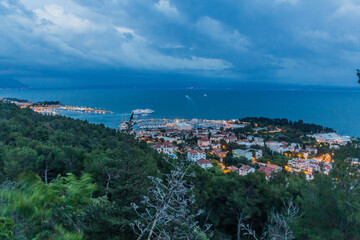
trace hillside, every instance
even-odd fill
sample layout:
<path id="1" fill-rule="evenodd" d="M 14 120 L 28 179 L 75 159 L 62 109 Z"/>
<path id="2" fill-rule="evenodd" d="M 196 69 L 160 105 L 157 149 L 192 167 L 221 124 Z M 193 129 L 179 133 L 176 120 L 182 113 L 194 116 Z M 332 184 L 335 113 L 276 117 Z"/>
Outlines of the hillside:
<path id="1" fill-rule="evenodd" d="M 293 174 L 283 171 L 266 181 L 264 173 L 255 172 L 244 176 L 233 173 L 227 174 L 215 167 L 205 171 L 197 166 L 190 166 L 188 171 L 196 176 L 187 175 L 180 181 L 169 182 L 170 176 L 177 180 L 177 176 L 163 175 L 159 173 L 176 173 L 171 164 L 164 161 L 162 156 L 152 149 L 144 141 L 138 142 L 134 137 L 100 125 L 91 124 L 87 122 L 59 116 L 44 116 L 33 112 L 29 109 L 21 109 L 12 104 L 0 103 L 0 188 L 1 206 L 3 217 L 0 222 L 0 235 L 2 239 L 144 239 L 150 234 L 149 229 L 138 235 L 131 227 L 131 223 L 141 223 L 144 230 L 149 223 L 155 233 L 151 239 L 185 239 L 189 236 L 198 236 L 198 239 L 253 239 L 245 233 L 254 233 L 258 239 L 263 235 L 265 239 L 345 239 L 360 239 L 360 201 L 359 174 L 358 170 L 344 161 L 345 155 L 360 155 L 360 150 L 352 145 L 346 146 L 335 152 L 334 170 L 328 175 L 318 174 L 312 182 L 306 181 L 304 174 Z M 161 213 L 150 207 L 150 203 L 163 207 L 165 202 L 172 207 Z M 146 210 L 154 219 L 142 219 Z M 195 234 L 208 225 L 208 230 L 200 235 Z M 167 198 L 175 191 L 175 198 Z M 279 238 L 271 238 L 277 234 L 281 234 Z M 180 238 L 180 233 L 189 234 Z M 159 177 L 154 179 L 147 176 Z M 140 207 L 134 210 L 135 205 Z"/>

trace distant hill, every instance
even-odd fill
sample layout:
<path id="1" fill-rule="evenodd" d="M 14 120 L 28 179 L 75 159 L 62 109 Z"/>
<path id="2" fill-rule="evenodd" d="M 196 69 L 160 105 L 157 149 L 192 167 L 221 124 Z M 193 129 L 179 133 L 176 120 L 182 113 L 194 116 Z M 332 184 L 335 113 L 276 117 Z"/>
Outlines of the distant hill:
<path id="1" fill-rule="evenodd" d="M 0 89 L 11 88 L 26 88 L 27 86 L 19 81 L 14 79 L 0 79 Z"/>

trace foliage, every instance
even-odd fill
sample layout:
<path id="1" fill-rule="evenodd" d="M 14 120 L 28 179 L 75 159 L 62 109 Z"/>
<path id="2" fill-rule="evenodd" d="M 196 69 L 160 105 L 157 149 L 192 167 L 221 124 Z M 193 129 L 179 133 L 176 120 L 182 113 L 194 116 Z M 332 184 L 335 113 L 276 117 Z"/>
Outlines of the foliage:
<path id="1" fill-rule="evenodd" d="M 192 193 L 194 186 L 185 179 L 189 177 L 194 177 L 194 174 L 189 173 L 190 165 L 186 166 L 180 163 L 174 164 L 170 163 L 173 169 L 167 174 L 163 174 L 163 179 L 149 176 L 152 185 L 147 196 L 144 196 L 141 202 L 143 209 L 140 213 L 138 204 L 132 203 L 132 205 L 139 218 L 131 226 L 138 236 L 137 240 L 144 239 L 189 239 L 198 239 L 204 232 L 210 228 L 210 225 L 206 225 L 203 231 L 198 224 L 197 217 L 203 213 L 203 210 L 198 210 L 194 207 L 195 201 L 195 195 Z"/>
<path id="2" fill-rule="evenodd" d="M 187 233 L 197 234 L 201 233 L 201 239 L 234 239 L 249 238 L 248 230 L 252 230 L 259 240 L 265 231 L 268 237 L 274 232 L 285 229 L 297 239 L 360 239 L 360 218 L 359 167 L 348 162 L 347 158 L 360 157 L 360 149 L 357 142 L 342 147 L 338 150 L 330 150 L 328 146 L 323 146 L 319 152 L 331 151 L 335 160 L 334 167 L 329 176 L 318 174 L 312 182 L 305 181 L 305 174 L 292 174 L 288 172 L 280 172 L 267 181 L 261 171 L 242 176 L 233 172 L 225 174 L 220 168 L 213 168 L 205 171 L 198 166 L 189 166 L 185 172 L 196 177 L 175 178 L 178 184 L 171 181 L 175 169 L 143 141 L 139 142 L 130 134 L 83 121 L 57 116 L 43 116 L 26 109 L 21 109 L 11 104 L 0 104 L 0 207 L 3 213 L 0 222 L 0 239 L 116 239 L 137 239 L 136 235 L 129 225 L 138 221 L 145 225 L 145 220 L 139 216 L 148 210 L 154 217 L 158 211 L 148 205 L 161 206 L 158 193 L 167 192 L 171 189 L 182 189 L 181 194 L 175 195 L 185 199 L 172 206 L 183 214 L 167 211 L 166 216 L 171 216 L 171 224 L 165 226 L 166 231 L 173 228 L 176 223 L 181 223 L 177 231 L 185 229 Z M 286 131 L 263 135 L 264 140 L 295 142 L 302 144 L 315 145 L 314 140 L 303 135 L 312 132 L 324 132 L 332 130 L 318 125 L 290 121 L 285 119 L 245 118 L 251 125 L 237 132 L 238 137 L 245 138 L 244 133 L 250 132 L 254 135 L 254 127 L 269 126 L 272 130 L 279 126 Z M 288 158 L 271 152 L 268 148 L 262 148 L 264 157 L 260 161 L 284 166 Z M 288 207 L 283 205 L 292 201 L 299 211 L 294 222 L 285 217 Z M 244 163 L 244 159 L 233 159 L 230 153 L 223 161 L 230 166 Z M 229 151 L 240 146 L 222 143 Z M 197 224 L 192 232 L 186 226 L 189 222 Z M 208 225 L 212 227 L 204 234 L 201 230 Z M 196 144 L 197 138 L 193 137 L 188 143 Z M 137 206 L 138 215 L 131 206 Z M 159 226 L 164 226 L 163 217 Z"/>
<path id="3" fill-rule="evenodd" d="M 85 239 L 134 239 L 129 224 L 136 217 L 130 206 L 130 202 L 139 202 L 142 194 L 146 192 L 148 187 L 147 175 L 156 175 L 157 165 L 161 157 L 144 143 L 137 142 L 134 137 L 100 125 L 91 124 L 87 122 L 59 116 L 45 116 L 35 113 L 29 109 L 20 109 L 12 104 L 5 104 L 0 102 L 0 182 L 7 180 L 23 182 L 30 179 L 22 177 L 29 175 L 38 175 L 46 184 L 58 179 L 58 175 L 65 176 L 69 173 L 79 177 L 85 172 L 90 173 L 98 189 L 93 194 L 94 198 L 105 196 L 110 202 L 91 203 L 83 207 L 84 214 L 82 231 Z M 19 236 L 21 226 L 19 225 L 15 234 Z M 39 232 L 46 227 L 38 228 Z"/>
<path id="4" fill-rule="evenodd" d="M 11 240 L 14 239 L 14 223 L 11 218 L 5 217 L 0 217 L 0 235 L 1 239 L 7 240 Z"/>
<path id="5" fill-rule="evenodd" d="M 244 117 L 246 118 L 239 119 L 239 121 L 244 122 L 249 122 L 252 124 L 259 124 L 258 127 L 279 126 L 288 127 L 294 130 L 303 131 L 301 132 L 308 133 L 330 132 L 331 132 L 335 131 L 334 130 L 330 128 L 324 127 L 320 125 L 314 124 L 304 123 L 303 120 L 295 121 L 290 121 L 287 119 L 278 119 L 280 118 L 273 119 L 261 117 Z"/>
<path id="6" fill-rule="evenodd" d="M 96 186 L 92 182 L 91 178 L 87 173 L 78 179 L 72 174 L 68 174 L 68 176 L 57 178 L 47 185 L 38 177 L 32 175 L 24 176 L 19 183 L 17 188 L 9 191 L 5 190 L 1 190 L 1 199 L 4 204 L 2 210 L 4 216 L 11 217 L 17 216 L 14 221 L 24 220 L 21 227 L 25 227 L 26 236 L 31 237 L 36 237 L 40 239 L 47 239 L 53 235 L 78 236 L 73 239 L 81 239 L 82 228 L 81 223 L 84 215 L 83 206 L 90 204 L 92 200 L 89 196 L 96 190 Z"/>

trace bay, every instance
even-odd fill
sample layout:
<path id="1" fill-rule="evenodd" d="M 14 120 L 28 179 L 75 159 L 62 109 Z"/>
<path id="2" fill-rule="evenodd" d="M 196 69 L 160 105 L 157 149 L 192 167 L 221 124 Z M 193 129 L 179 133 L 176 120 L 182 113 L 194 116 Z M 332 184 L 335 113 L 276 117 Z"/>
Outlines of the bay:
<path id="1" fill-rule="evenodd" d="M 101 114 L 74 112 L 64 112 L 65 115 L 75 118 L 85 119 L 93 123 L 104 123 L 107 127 L 118 128 L 120 121 L 128 118 L 131 111 L 138 108 L 153 108 L 156 112 L 150 116 L 153 118 L 185 118 L 190 119 L 194 118 L 207 119 L 232 119 L 250 116 L 259 116 L 273 118 L 287 118 L 291 120 L 303 120 L 310 123 L 314 123 L 333 128 L 341 134 L 360 137 L 360 90 L 302 90 L 293 89 L 269 90 L 263 89 L 259 90 L 253 89 L 175 89 L 125 89 L 117 88 L 115 89 L 34 89 L 0 90 L 0 97 L 15 97 L 32 101 L 59 100 L 66 105 L 85 106 L 113 111 L 115 114 Z"/>

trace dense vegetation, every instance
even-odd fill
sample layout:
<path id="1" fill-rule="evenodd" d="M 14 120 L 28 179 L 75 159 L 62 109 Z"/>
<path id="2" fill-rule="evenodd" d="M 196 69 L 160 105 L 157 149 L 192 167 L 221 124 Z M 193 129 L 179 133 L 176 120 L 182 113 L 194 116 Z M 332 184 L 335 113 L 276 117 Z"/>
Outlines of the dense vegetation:
<path id="1" fill-rule="evenodd" d="M 258 127 L 279 126 L 290 128 L 294 130 L 300 131 L 306 133 L 310 133 L 329 132 L 333 132 L 334 130 L 330 128 L 315 124 L 310 123 L 306 123 L 305 124 L 303 120 L 296 121 L 292 121 L 287 119 L 277 119 L 279 118 L 273 119 L 262 117 L 246 117 L 241 119 L 238 121 L 250 122 L 253 128 L 255 123 L 257 123 Z"/>
<path id="2" fill-rule="evenodd" d="M 149 148 L 145 142 L 139 142 L 131 136 L 103 126 L 63 117 L 54 117 L 39 115 L 28 109 L 20 109 L 14 105 L 0 103 L 0 191 L 2 215 L 0 219 L 0 239 L 136 239 L 137 237 L 130 225 L 139 219 L 131 204 L 140 206 L 139 211 L 145 210 L 142 203 L 143 196 L 154 195 L 152 190 L 154 186 L 147 176 L 154 176 L 166 179 L 158 172 L 169 173 L 171 167 L 157 152 Z M 196 216 L 200 229 L 208 223 L 212 226 L 200 239 L 260 239 L 263 233 L 268 233 L 262 237 L 269 239 L 285 239 L 284 232 L 290 232 L 286 239 L 320 239 L 360 239 L 360 192 L 358 180 L 358 169 L 349 165 L 344 159 L 348 157 L 360 157 L 360 148 L 350 145 L 342 148 L 335 153 L 335 169 L 329 176 L 318 174 L 312 182 L 307 182 L 303 175 L 296 175 L 285 172 L 280 173 L 267 182 L 262 173 L 255 173 L 243 176 L 233 173 L 224 174 L 220 169 L 215 168 L 205 171 L 196 166 L 191 166 L 188 171 L 195 173 L 195 177 L 187 176 L 185 180 L 194 184 L 193 188 L 189 188 L 195 197 L 195 203 L 189 208 L 194 214 L 187 212 L 188 216 Z M 202 210 L 203 214 L 196 214 L 198 210 Z M 184 232 L 186 225 L 181 225 Z M 173 222 L 166 226 L 174 226 Z"/>

